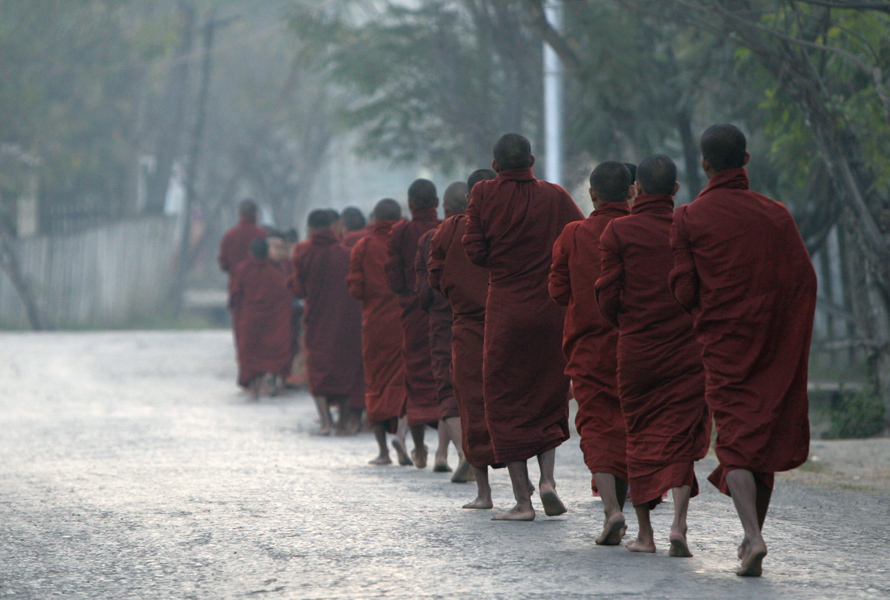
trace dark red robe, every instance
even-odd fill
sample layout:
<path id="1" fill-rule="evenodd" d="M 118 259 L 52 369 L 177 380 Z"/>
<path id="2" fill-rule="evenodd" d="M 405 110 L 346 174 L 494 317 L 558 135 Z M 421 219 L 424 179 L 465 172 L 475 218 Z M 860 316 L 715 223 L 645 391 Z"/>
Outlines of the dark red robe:
<path id="1" fill-rule="evenodd" d="M 559 305 L 567 307 L 563 340 L 563 351 L 567 360 L 566 374 L 571 378 L 573 392 L 578 404 L 576 427 L 581 439 L 580 444 L 586 465 L 592 473 L 606 473 L 627 480 L 626 429 L 617 389 L 617 354 L 618 330 L 600 312 L 596 303 L 594 284 L 601 272 L 600 236 L 611 221 L 630 214 L 628 202 L 609 202 L 601 205 L 586 220 L 570 223 L 554 245 L 549 284 L 550 295 Z M 597 493 L 596 484 L 592 482 L 593 491 Z"/>
<path id="2" fill-rule="evenodd" d="M 432 238 L 437 230 L 430 230 L 422 235 L 418 243 L 418 251 L 415 260 L 415 289 L 420 300 L 421 308 L 429 314 L 430 327 L 429 331 L 430 341 L 431 364 L 437 387 L 437 396 L 440 407 L 440 419 L 459 417 L 460 413 L 454 392 L 451 372 L 452 352 L 452 330 L 453 316 L 450 303 L 440 292 L 431 288 L 428 275 L 428 263 Z"/>
<path id="3" fill-rule="evenodd" d="M 427 231 L 437 228 L 439 223 L 435 208 L 416 209 L 412 214 L 412 220 L 399 222 L 393 227 L 389 237 L 387 262 L 385 266 L 387 277 L 391 290 L 398 294 L 400 305 L 402 309 L 401 320 L 404 337 L 403 349 L 408 397 L 406 412 L 409 426 L 436 425 L 440 414 L 436 383 L 431 366 L 429 317 L 420 305 L 420 300 L 415 289 L 415 271 L 414 264 L 420 237 Z"/>
<path id="4" fill-rule="evenodd" d="M 270 260 L 251 257 L 236 266 L 229 283 L 229 305 L 237 316 L 233 324 L 236 331 L 237 349 L 239 369 L 238 383 L 246 387 L 254 377 L 267 373 L 275 374 L 286 378 L 290 371 L 290 337 L 291 295 L 287 288 L 285 275 L 280 267 Z"/>
<path id="5" fill-rule="evenodd" d="M 704 349 L 703 357 L 706 374 L 706 399 L 713 412 L 717 428 L 716 453 L 721 464 L 708 479 L 724 493 L 729 493 L 725 480 L 726 471 L 747 469 L 772 488 L 775 472 L 792 469 L 807 461 L 810 437 L 807 386 L 809 352 L 816 301 L 816 279 L 814 269 L 791 214 L 784 206 L 750 190 L 745 168 L 720 171 L 692 204 L 680 207 L 675 214 L 671 240 L 675 264 L 670 280 L 675 299 L 694 314 L 695 332 Z"/>
<path id="6" fill-rule="evenodd" d="M 626 426 L 628 476 L 634 504 L 654 507 L 668 490 L 687 485 L 692 486 L 692 497 L 699 493 L 693 463 L 705 456 L 710 444 L 710 415 L 704 399 L 704 371 L 701 358 L 702 349 L 692 330 L 692 319 L 672 297 L 667 280 L 674 263 L 669 241 L 674 203 L 670 195 L 644 195 L 636 197 L 630 216 L 612 221 L 601 235 L 602 272 L 595 284 L 597 302 L 604 316 L 619 328 L 618 353 L 618 390 Z"/>
<path id="7" fill-rule="evenodd" d="M 387 254 L 388 235 L 396 221 L 381 221 L 374 224 L 371 234 L 359 240 L 351 252 L 349 273 L 347 279 L 350 296 L 362 302 L 362 350 L 366 386 L 365 401 L 370 425 L 400 417 L 404 413 L 407 396 L 402 348 L 401 311 L 396 294 L 390 290 L 384 270 Z"/>
<path id="8" fill-rule="evenodd" d="M 354 231 L 346 232 L 341 242 L 348 248 L 353 248 L 359 240 L 371 234 L 373 229 L 371 225 L 362 229 Z"/>
<path id="9" fill-rule="evenodd" d="M 295 246 L 293 259 L 294 271 L 289 284 L 294 295 L 304 299 L 304 314 L 305 342 L 309 388 L 312 395 L 347 397 L 351 408 L 364 408 L 364 381 L 361 348 L 361 304 L 349 296 L 346 279 L 349 269 L 349 249 L 339 243 L 333 231 L 326 229 L 314 232 L 308 241 Z"/>
<path id="10" fill-rule="evenodd" d="M 448 299 L 453 312 L 452 335 L 452 375 L 455 397 L 458 404 L 462 430 L 462 446 L 467 462 L 476 467 L 492 466 L 496 463 L 486 420 L 483 393 L 483 349 L 485 314 L 489 275 L 488 270 L 470 263 L 463 248 L 462 239 L 466 229 L 466 215 L 456 215 L 445 220 L 432 238 L 428 265 L 430 286 L 440 292 Z"/>
<path id="11" fill-rule="evenodd" d="M 496 179 L 475 184 L 467 213 L 467 227 L 463 242 L 469 261 L 490 270 L 490 283 L 486 307 L 484 343 L 484 396 L 488 426 L 497 462 L 522 461 L 558 446 L 569 438 L 568 413 L 569 378 L 564 374 L 566 364 L 561 347 L 565 311 L 551 300 L 548 291 L 548 280 L 553 244 L 569 222 L 581 220 L 583 216 L 569 195 L 559 186 L 535 179 L 531 168 L 502 171 Z"/>
<path id="12" fill-rule="evenodd" d="M 218 262 L 221 270 L 231 275 L 238 264 L 250 257 L 250 246 L 253 240 L 266 237 L 267 233 L 265 229 L 257 226 L 254 219 L 246 217 L 241 217 L 238 224 L 227 231 L 222 238 L 218 255 Z"/>

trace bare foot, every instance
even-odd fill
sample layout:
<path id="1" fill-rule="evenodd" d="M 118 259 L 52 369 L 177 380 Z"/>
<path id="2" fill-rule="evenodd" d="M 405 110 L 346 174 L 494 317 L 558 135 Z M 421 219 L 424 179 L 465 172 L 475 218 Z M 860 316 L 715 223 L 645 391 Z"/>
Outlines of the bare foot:
<path id="1" fill-rule="evenodd" d="M 448 465 L 447 461 L 441 462 L 437 460 L 435 463 L 433 470 L 435 472 L 441 472 L 448 473 L 452 472 L 452 468 Z"/>
<path id="2" fill-rule="evenodd" d="M 471 502 L 462 506 L 463 509 L 493 509 L 493 504 L 491 498 L 486 498 L 478 497 Z"/>
<path id="3" fill-rule="evenodd" d="M 472 467 L 465 459 L 461 459 L 451 479 L 451 483 L 465 483 L 471 481 L 475 481 L 475 474 Z"/>
<path id="4" fill-rule="evenodd" d="M 379 456 L 368 463 L 368 464 L 378 466 L 383 466 L 392 464 L 391 458 L 387 455 L 383 456 Z"/>
<path id="5" fill-rule="evenodd" d="M 324 437 L 333 435 L 333 430 L 330 428 L 327 427 L 319 429 L 312 433 L 313 436 L 320 436 Z"/>
<path id="6" fill-rule="evenodd" d="M 555 516 L 563 514 L 568 511 L 556 493 L 555 489 L 548 484 L 542 484 L 540 494 L 541 501 L 544 507 L 545 515 L 550 516 Z"/>
<path id="7" fill-rule="evenodd" d="M 616 512 L 609 517 L 604 524 L 603 533 L 594 541 L 598 545 L 619 545 L 622 538 L 622 530 L 626 530 L 625 523 L 625 518 L 622 512 Z"/>
<path id="8" fill-rule="evenodd" d="M 739 561 L 743 559 L 747 551 L 748 546 L 748 542 L 746 538 L 744 538 L 738 548 L 737 557 L 738 555 Z"/>
<path id="9" fill-rule="evenodd" d="M 762 575 L 762 562 L 767 554 L 767 548 L 761 537 L 761 539 L 749 542 L 746 548 L 746 552 L 742 559 L 742 563 L 740 568 L 737 572 L 738 576 L 758 577 Z"/>
<path id="10" fill-rule="evenodd" d="M 395 450 L 397 454 L 398 458 L 398 462 L 400 466 L 413 466 L 413 461 L 409 457 L 405 447 L 404 442 L 400 439 L 397 438 L 392 440 L 392 446 Z"/>
<path id="11" fill-rule="evenodd" d="M 531 505 L 525 506 L 518 504 L 507 511 L 497 513 L 491 520 L 498 521 L 533 521 L 535 518 L 535 512 Z"/>
<path id="12" fill-rule="evenodd" d="M 674 557 L 693 557 L 693 554 L 689 550 L 686 538 L 686 532 L 684 531 L 672 529 L 669 539 L 670 543 L 670 548 L 668 552 L 669 556 Z"/>
<path id="13" fill-rule="evenodd" d="M 426 445 L 419 448 L 415 447 L 413 451 L 411 457 L 414 464 L 418 469 L 425 469 L 427 465 L 428 449 Z"/>
<path id="14" fill-rule="evenodd" d="M 654 542 L 645 542 L 638 539 L 634 539 L 626 544 L 626 548 L 631 552 L 648 553 L 656 553 L 656 548 Z"/>
<path id="15" fill-rule="evenodd" d="M 258 379 L 255 378 L 249 382 L 248 387 L 249 397 L 251 402 L 257 402 L 259 399 L 260 392 Z"/>

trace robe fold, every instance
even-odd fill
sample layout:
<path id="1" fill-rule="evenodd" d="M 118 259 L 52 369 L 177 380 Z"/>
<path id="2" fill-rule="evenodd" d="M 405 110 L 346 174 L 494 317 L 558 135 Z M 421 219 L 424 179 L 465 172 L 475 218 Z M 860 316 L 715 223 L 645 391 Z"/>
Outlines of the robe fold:
<path id="1" fill-rule="evenodd" d="M 346 232 L 342 240 L 343 245 L 350 249 L 354 247 L 358 241 L 371 234 L 373 230 L 372 225 L 359 230 Z"/>
<path id="2" fill-rule="evenodd" d="M 494 466 L 496 463 L 486 420 L 483 393 L 483 346 L 486 304 L 489 276 L 488 270 L 470 263 L 463 248 L 462 238 L 466 230 L 466 215 L 456 215 L 445 220 L 432 238 L 428 265 L 430 286 L 448 299 L 453 312 L 452 335 L 452 377 L 455 397 L 458 404 L 462 430 L 462 447 L 467 461 L 474 467 Z"/>
<path id="3" fill-rule="evenodd" d="M 557 304 L 567 307 L 562 347 L 567 361 L 566 374 L 572 379 L 572 388 L 578 407 L 575 421 L 585 462 L 591 473 L 605 473 L 627 480 L 626 429 L 617 389 L 617 355 L 618 329 L 603 317 L 596 304 L 594 284 L 601 271 L 600 236 L 611 221 L 630 214 L 628 202 L 610 202 L 601 204 L 586 220 L 568 224 L 554 246 L 549 283 L 549 293 Z M 592 480 L 593 491 L 597 492 L 596 485 Z"/>
<path id="4" fill-rule="evenodd" d="M 601 236 L 600 251 L 602 262 L 601 275 L 595 283 L 596 299 L 604 317 L 619 328 L 618 351 L 618 391 L 626 426 L 628 476 L 634 504 L 658 505 L 665 491 L 690 484 L 693 497 L 699 493 L 693 463 L 706 455 L 710 442 L 710 414 L 704 398 L 705 377 L 701 357 L 702 349 L 693 332 L 691 318 L 672 297 L 667 280 L 674 264 L 669 239 L 674 204 L 671 195 L 643 195 L 635 199 L 631 215 L 611 222 Z"/>
<path id="5" fill-rule="evenodd" d="M 415 273 L 414 263 L 418 248 L 418 242 L 423 233 L 438 227 L 439 222 L 435 208 L 424 208 L 413 211 L 412 220 L 399 222 L 393 227 L 389 237 L 387 262 L 385 268 L 390 289 L 398 295 L 401 311 L 401 320 L 403 335 L 403 353 L 408 397 L 406 411 L 409 426 L 437 425 L 440 413 L 436 383 L 431 366 L 429 317 L 420 305 L 420 300 L 415 289 Z"/>
<path id="6" fill-rule="evenodd" d="M 462 241 L 470 262 L 490 270 L 490 283 L 486 306 L 484 341 L 484 397 L 487 422 L 496 460 L 500 462 L 522 461 L 557 447 L 569 438 L 568 413 L 569 378 L 564 373 L 566 362 L 561 350 L 564 310 L 551 301 L 548 291 L 548 278 L 553 245 L 566 224 L 584 218 L 571 198 L 560 186 L 535 179 L 531 168 L 504 170 L 494 179 L 475 184 L 467 213 L 467 229 Z"/>
<path id="7" fill-rule="evenodd" d="M 706 373 L 706 399 L 714 415 L 717 431 L 715 450 L 721 464 L 708 478 L 723 493 L 729 494 L 725 479 L 726 472 L 739 468 L 751 471 L 764 483 L 772 488 L 775 472 L 794 469 L 808 458 L 810 436 L 807 391 L 808 360 L 816 300 L 816 274 L 791 214 L 784 206 L 750 190 L 745 168 L 720 171 L 692 204 L 680 207 L 674 217 L 671 241 L 674 252 L 674 268 L 669 279 L 673 293 L 678 302 L 693 313 L 695 334 L 703 346 L 703 360 Z"/>
<path id="8" fill-rule="evenodd" d="M 257 376 L 269 373 L 286 377 L 290 371 L 290 336 L 291 296 L 287 288 L 285 275 L 281 268 L 270 260 L 251 257 L 236 265 L 229 284 L 229 305 L 237 316 L 233 324 L 235 328 L 239 369 L 238 384 L 245 387 Z"/>
<path id="9" fill-rule="evenodd" d="M 387 256 L 388 235 L 396 221 L 381 221 L 374 224 L 371 234 L 357 241 L 350 254 L 350 267 L 347 279 L 350 296 L 362 302 L 362 353 L 366 386 L 365 401 L 370 425 L 398 418 L 404 413 L 407 396 L 402 348 L 401 311 L 396 294 L 389 288 L 384 269 Z"/>
<path id="10" fill-rule="evenodd" d="M 440 419 L 459 417 L 460 413 L 454 392 L 451 372 L 452 354 L 452 330 L 453 316 L 450 304 L 440 292 L 430 287 L 428 276 L 428 263 L 432 238 L 437 230 L 429 230 L 422 235 L 418 242 L 418 250 L 415 260 L 415 290 L 420 300 L 421 307 L 429 316 L 430 327 L 429 332 L 431 361 L 431 365 L 437 388 L 437 396 L 440 408 Z"/>
<path id="11" fill-rule="evenodd" d="M 227 231 L 222 238 L 218 255 L 218 263 L 222 271 L 231 275 L 238 264 L 251 257 L 250 252 L 250 246 L 254 239 L 267 237 L 266 230 L 256 225 L 254 218 L 241 217 L 238 224 Z"/>
<path id="12" fill-rule="evenodd" d="M 329 228 L 314 232 L 306 243 L 298 244 L 294 250 L 292 275 L 289 284 L 294 295 L 304 299 L 304 316 L 305 342 L 309 389 L 313 395 L 335 397 L 342 402 L 345 398 L 351 408 L 364 408 L 364 382 L 361 347 L 361 304 L 350 297 L 346 282 L 349 266 L 350 250 L 341 244 Z"/>

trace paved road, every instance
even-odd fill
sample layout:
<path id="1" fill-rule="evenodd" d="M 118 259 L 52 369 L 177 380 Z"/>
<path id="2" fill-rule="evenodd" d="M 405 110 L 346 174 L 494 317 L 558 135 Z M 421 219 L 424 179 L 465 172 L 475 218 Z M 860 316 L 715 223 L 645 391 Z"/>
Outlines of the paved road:
<path id="1" fill-rule="evenodd" d="M 528 524 L 490 522 L 490 513 L 457 508 L 472 496 L 473 486 L 449 484 L 446 476 L 409 468 L 364 466 L 375 450 L 371 437 L 316 439 L 306 433 L 314 426 L 311 399 L 301 394 L 249 405 L 235 389 L 231 340 L 226 332 L 118 332 L 79 334 L 0 334 L 0 598 L 395 598 L 564 599 L 622 597 L 743 599 L 890 598 L 890 500 L 882 496 L 781 483 L 765 534 L 771 551 L 762 580 L 734 577 L 734 551 L 741 534 L 729 501 L 706 484 L 690 510 L 690 541 L 695 559 L 668 559 L 664 543 L 656 555 L 632 555 L 623 548 L 599 548 L 592 543 L 600 521 L 600 505 L 590 497 L 589 480 L 575 438 L 558 451 L 558 483 L 569 514 Z M 493 476 L 496 506 L 509 507 L 511 498 L 506 472 Z M 661 540 L 666 540 L 670 518 L 669 505 L 657 509 L 654 524 Z"/>

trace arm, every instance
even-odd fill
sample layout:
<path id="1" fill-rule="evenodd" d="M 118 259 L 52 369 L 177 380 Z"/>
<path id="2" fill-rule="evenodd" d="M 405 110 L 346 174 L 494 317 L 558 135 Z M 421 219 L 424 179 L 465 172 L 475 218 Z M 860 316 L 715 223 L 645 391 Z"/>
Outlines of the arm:
<path id="1" fill-rule="evenodd" d="M 232 265 L 229 264 L 227 248 L 228 244 L 227 242 L 228 238 L 228 235 L 224 235 L 221 241 L 217 259 L 220 269 L 224 272 L 229 273 L 231 269 Z"/>
<path id="2" fill-rule="evenodd" d="M 618 318 L 621 311 L 621 303 L 623 291 L 624 277 L 623 263 L 620 253 L 620 245 L 610 223 L 606 228 L 600 239 L 600 250 L 602 265 L 601 277 L 595 282 L 595 293 L 598 306 L 603 317 L 617 327 L 619 325 Z"/>
<path id="3" fill-rule="evenodd" d="M 365 282 L 363 266 L 364 262 L 365 246 L 364 240 L 359 240 L 352 249 L 350 255 L 350 266 L 346 281 L 349 293 L 352 298 L 360 301 L 365 299 Z"/>
<path id="4" fill-rule="evenodd" d="M 401 254 L 401 243 L 404 235 L 405 223 L 403 222 L 394 227 L 389 236 L 387 248 L 387 259 L 385 265 L 385 273 L 390 289 L 395 293 L 402 296 L 409 295 L 409 291 L 404 274 L 404 266 Z"/>
<path id="5" fill-rule="evenodd" d="M 441 284 L 441 278 L 447 253 L 447 250 L 451 243 L 454 232 L 454 218 L 445 221 L 437 230 L 432 239 L 430 246 L 430 255 L 427 263 L 428 277 L 428 283 L 431 288 L 437 292 L 442 293 Z"/>
<path id="6" fill-rule="evenodd" d="M 294 249 L 294 253 L 292 259 L 292 271 L 287 283 L 289 291 L 297 298 L 305 298 L 307 294 L 305 283 L 305 269 L 303 264 L 303 260 L 309 244 L 298 244 Z"/>
<path id="7" fill-rule="evenodd" d="M 566 246 L 571 244 L 571 237 L 573 237 L 573 227 L 567 227 L 556 241 L 553 248 L 551 269 L 549 276 L 549 283 L 548 287 L 551 298 L 560 306 L 567 306 L 571 300 L 572 294 L 570 273 L 568 261 L 569 257 Z"/>
<path id="8" fill-rule="evenodd" d="M 428 311 L 434 300 L 433 291 L 429 284 L 428 277 L 427 262 L 429 254 L 429 246 L 430 236 L 426 234 L 421 238 L 415 258 L 414 266 L 416 278 L 415 279 L 415 293 L 419 296 L 420 306 L 424 311 Z"/>
<path id="9" fill-rule="evenodd" d="M 560 227 L 562 231 L 569 223 L 583 220 L 585 217 L 569 194 L 561 188 L 559 188 L 560 192 L 561 200 L 559 207 L 560 211 Z"/>
<path id="10" fill-rule="evenodd" d="M 243 286 L 242 282 L 241 271 L 236 269 L 236 270 L 229 282 L 228 289 L 228 306 L 231 308 L 236 308 L 240 307 L 243 301 Z"/>
<path id="11" fill-rule="evenodd" d="M 672 294 L 676 300 L 686 311 L 690 312 L 699 306 L 699 277 L 696 270 L 691 245 L 685 225 L 685 207 L 679 207 L 676 212 L 671 230 L 671 245 L 674 257 L 674 267 L 669 276 L 669 286 Z"/>
<path id="12" fill-rule="evenodd" d="M 466 232 L 462 239 L 463 246 L 469 261 L 477 266 L 488 267 L 489 244 L 486 238 L 482 227 L 481 218 L 482 188 L 485 186 L 477 184 L 473 189 L 471 199 L 466 212 Z"/>

